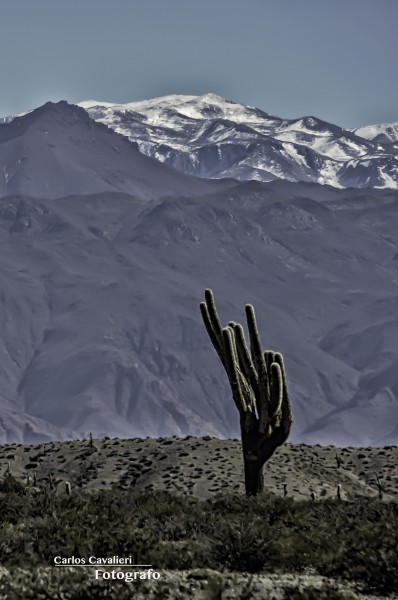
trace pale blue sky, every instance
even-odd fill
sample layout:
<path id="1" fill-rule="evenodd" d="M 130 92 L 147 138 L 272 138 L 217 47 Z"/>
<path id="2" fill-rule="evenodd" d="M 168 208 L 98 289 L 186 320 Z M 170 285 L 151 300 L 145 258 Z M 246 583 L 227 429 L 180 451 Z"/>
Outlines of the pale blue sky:
<path id="1" fill-rule="evenodd" d="M 14 114 L 40 105 L 47 101 L 65 99 L 70 102 L 92 99 L 115 102 L 128 102 L 174 93 L 199 95 L 211 91 L 232 100 L 256 106 L 270 113 L 287 118 L 313 115 L 346 127 L 355 127 L 367 124 L 398 121 L 398 0 L 67 0 L 0 0 L 0 116 Z"/>

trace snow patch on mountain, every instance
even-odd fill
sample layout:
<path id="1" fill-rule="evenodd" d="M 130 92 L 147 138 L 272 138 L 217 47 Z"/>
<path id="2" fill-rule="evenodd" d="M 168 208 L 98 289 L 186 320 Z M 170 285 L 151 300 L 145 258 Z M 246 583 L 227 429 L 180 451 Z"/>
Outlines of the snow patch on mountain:
<path id="1" fill-rule="evenodd" d="M 359 136 L 376 142 L 387 143 L 398 143 L 398 122 L 389 124 L 387 123 L 382 124 L 366 126 L 352 130 L 355 134 Z"/>
<path id="2" fill-rule="evenodd" d="M 79 103 L 95 119 L 136 142 L 142 152 L 187 173 L 204 177 L 220 178 L 227 176 L 244 181 L 250 179 L 269 181 L 269 176 L 294 181 L 310 181 L 339 188 L 349 186 L 362 187 L 397 188 L 398 153 L 390 143 L 394 138 L 395 125 L 356 129 L 344 129 L 312 116 L 289 120 L 276 117 L 254 107 L 232 102 L 214 94 L 206 94 L 199 97 L 194 96 L 172 95 L 149 100 L 124 104 L 114 104 L 92 100 Z M 365 159 L 370 162 L 367 174 L 363 168 L 355 170 L 355 177 L 351 174 L 354 159 Z M 278 145 L 274 142 L 287 142 L 290 146 Z M 242 160 L 242 152 L 247 152 L 247 158 Z M 217 153 L 211 150 L 217 144 Z M 228 154 L 228 167 L 224 164 Z M 377 168 L 372 165 L 377 162 Z"/>

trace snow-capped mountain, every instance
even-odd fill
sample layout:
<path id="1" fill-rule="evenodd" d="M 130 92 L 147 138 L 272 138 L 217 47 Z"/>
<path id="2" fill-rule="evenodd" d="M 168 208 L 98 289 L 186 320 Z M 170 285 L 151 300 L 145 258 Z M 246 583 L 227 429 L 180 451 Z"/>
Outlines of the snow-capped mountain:
<path id="1" fill-rule="evenodd" d="M 209 182 L 182 173 L 139 152 L 136 144 L 102 124 L 90 118 L 86 111 L 77 106 L 62 101 L 57 103 L 49 102 L 34 110 L 0 124 L 0 197 L 15 194 L 19 194 L 41 198 L 55 198 L 75 194 L 85 194 L 115 191 L 126 193 L 149 199 L 178 194 L 192 195 L 205 193 L 214 187 L 215 181 Z"/>
<path id="2" fill-rule="evenodd" d="M 331 185 L 338 188 L 398 188 L 398 124 L 363 127 L 355 130 L 345 129 L 311 116 L 289 120 L 270 115 L 256 108 L 232 102 L 214 94 L 199 96 L 172 95 L 145 101 L 124 104 L 90 101 L 79 102 L 93 119 L 103 123 L 137 143 L 141 152 L 188 174 L 210 178 L 234 178 L 242 181 L 255 179 L 264 182 L 278 179 L 313 182 Z"/>
<path id="3" fill-rule="evenodd" d="M 393 123 L 391 124 L 386 124 L 372 125 L 366 126 L 352 130 L 355 133 L 361 137 L 377 142 L 394 144 L 398 143 L 398 123 Z"/>

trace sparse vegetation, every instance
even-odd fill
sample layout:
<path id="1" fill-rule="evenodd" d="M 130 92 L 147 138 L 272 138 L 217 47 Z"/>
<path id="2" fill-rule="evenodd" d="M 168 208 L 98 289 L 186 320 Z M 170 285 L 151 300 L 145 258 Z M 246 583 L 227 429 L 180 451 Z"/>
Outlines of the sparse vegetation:
<path id="1" fill-rule="evenodd" d="M 302 590 L 292 586 L 285 586 L 285 595 L 284 600 L 357 600 L 358 596 L 351 591 L 341 591 L 337 585 L 327 584 L 319 588 L 313 586 L 309 586 Z"/>
<path id="2" fill-rule="evenodd" d="M 30 595 L 19 595 L 25 598 L 53 598 L 61 596 L 40 596 L 47 585 L 60 585 L 64 575 L 64 598 L 128 598 L 128 588 L 122 583 L 116 582 L 112 588 L 116 595 L 101 596 L 105 589 L 91 578 L 68 570 L 68 576 L 53 567 L 50 579 L 32 575 L 33 571 L 52 567 L 54 556 L 132 556 L 137 563 L 152 564 L 156 570 L 209 568 L 219 571 L 242 571 L 252 573 L 303 573 L 309 569 L 320 575 L 359 582 L 362 592 L 386 595 L 398 589 L 398 505 L 373 499 L 344 503 L 335 498 L 313 503 L 286 498 L 259 495 L 249 498 L 231 494 L 221 494 L 202 502 L 190 496 L 178 496 L 167 492 L 133 493 L 121 490 L 57 495 L 45 490 L 40 491 L 25 487 L 8 475 L 0 483 L 0 565 L 19 574 L 13 580 L 12 587 L 20 577 L 20 586 L 30 586 Z M 305 600 L 350 598 L 335 590 L 317 595 L 308 588 L 305 592 L 289 592 L 286 598 Z M 8 578 L 4 575 L 0 580 L 0 592 L 5 595 Z M 19 569 L 28 567 L 31 571 L 24 574 Z M 10 593 L 7 598 L 18 598 Z"/>

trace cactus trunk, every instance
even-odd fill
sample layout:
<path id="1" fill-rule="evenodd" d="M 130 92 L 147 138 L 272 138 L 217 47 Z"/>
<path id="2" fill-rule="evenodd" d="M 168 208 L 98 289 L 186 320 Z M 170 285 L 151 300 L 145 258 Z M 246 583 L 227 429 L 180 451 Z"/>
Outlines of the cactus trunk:
<path id="1" fill-rule="evenodd" d="M 256 495 L 264 490 L 263 466 L 271 457 L 279 445 L 283 444 L 285 440 L 285 435 L 284 431 L 276 432 L 271 438 L 264 438 L 264 435 L 258 431 L 258 421 L 255 415 L 249 414 L 240 419 L 242 447 L 244 464 L 245 485 L 246 495 Z"/>
<path id="2" fill-rule="evenodd" d="M 246 495 L 250 496 L 259 494 L 264 491 L 264 487 L 263 466 L 258 463 L 254 463 L 244 459 L 244 469 L 245 487 Z"/>

